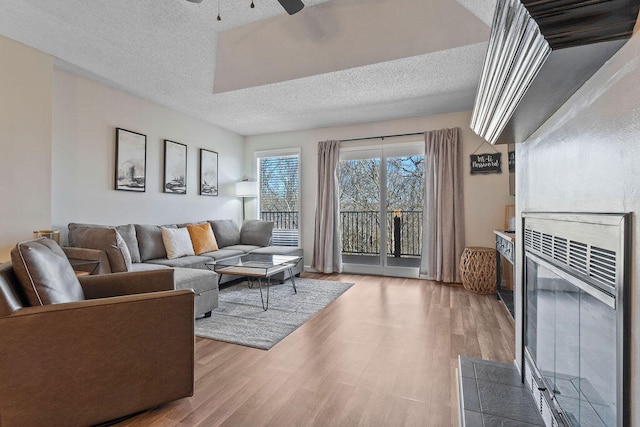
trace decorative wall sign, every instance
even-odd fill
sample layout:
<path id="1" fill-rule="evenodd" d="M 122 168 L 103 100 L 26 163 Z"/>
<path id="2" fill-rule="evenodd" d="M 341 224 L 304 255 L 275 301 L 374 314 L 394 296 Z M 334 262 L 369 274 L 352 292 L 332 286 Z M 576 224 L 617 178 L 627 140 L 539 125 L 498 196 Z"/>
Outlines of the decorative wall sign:
<path id="1" fill-rule="evenodd" d="M 501 173 L 501 153 L 497 152 L 496 153 L 478 154 L 474 154 L 470 155 L 471 174 L 482 174 Z"/>
<path id="2" fill-rule="evenodd" d="M 116 128 L 116 156 L 115 179 L 115 190 L 141 192 L 145 192 L 146 184 L 146 135 L 119 128 Z"/>
<path id="3" fill-rule="evenodd" d="M 187 155 L 187 145 L 168 140 L 164 140 L 164 187 L 163 189 L 165 193 L 182 194 L 186 194 Z"/>
<path id="4" fill-rule="evenodd" d="M 200 149 L 200 195 L 213 196 L 218 196 L 218 153 L 204 149 Z"/>

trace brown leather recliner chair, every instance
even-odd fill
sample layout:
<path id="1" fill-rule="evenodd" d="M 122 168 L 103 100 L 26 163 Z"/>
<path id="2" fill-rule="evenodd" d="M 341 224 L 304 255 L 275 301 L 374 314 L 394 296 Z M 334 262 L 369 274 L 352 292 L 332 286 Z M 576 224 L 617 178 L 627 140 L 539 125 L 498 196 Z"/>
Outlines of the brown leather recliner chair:
<path id="1" fill-rule="evenodd" d="M 162 270 L 79 277 L 85 300 L 34 306 L 28 302 L 31 297 L 21 284 L 12 263 L 0 264 L 0 423 L 1 427 L 20 426 L 82 426 L 102 423 L 145 410 L 167 402 L 193 395 L 194 373 L 194 294 L 190 291 L 173 289 L 173 270 Z M 53 262 L 44 272 L 50 275 L 59 268 L 60 259 L 37 258 L 37 264 Z"/>

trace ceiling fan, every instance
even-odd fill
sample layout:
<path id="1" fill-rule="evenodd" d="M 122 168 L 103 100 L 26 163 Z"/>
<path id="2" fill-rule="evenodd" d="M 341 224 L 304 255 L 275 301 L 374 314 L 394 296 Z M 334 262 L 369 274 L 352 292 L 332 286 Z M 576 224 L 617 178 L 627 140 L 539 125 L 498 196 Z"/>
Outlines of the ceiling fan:
<path id="1" fill-rule="evenodd" d="M 304 3 L 300 0 L 278 0 L 278 1 L 289 15 L 292 15 L 298 12 L 304 8 Z M 203 0 L 187 0 L 194 3 L 201 3 Z"/>

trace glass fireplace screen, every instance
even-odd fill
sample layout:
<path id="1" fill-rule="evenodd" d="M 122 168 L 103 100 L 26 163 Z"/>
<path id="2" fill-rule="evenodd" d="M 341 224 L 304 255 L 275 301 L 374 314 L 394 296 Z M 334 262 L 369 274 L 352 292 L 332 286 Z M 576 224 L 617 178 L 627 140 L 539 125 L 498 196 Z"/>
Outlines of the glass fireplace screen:
<path id="1" fill-rule="evenodd" d="M 628 280 L 631 262 L 630 239 L 630 213 L 582 213 L 524 212 L 523 217 L 524 283 L 525 287 L 524 326 L 524 378 L 540 408 L 543 417 L 548 425 L 566 424 L 576 426 L 625 426 L 629 420 L 629 370 Z"/>
<path id="2" fill-rule="evenodd" d="M 575 279 L 541 259 L 527 255 L 526 264 L 527 290 L 526 301 L 526 349 L 543 380 L 549 394 L 556 403 L 563 417 L 575 426 L 617 426 L 617 354 L 616 350 L 617 322 L 615 308 L 602 301 L 573 283 Z"/>

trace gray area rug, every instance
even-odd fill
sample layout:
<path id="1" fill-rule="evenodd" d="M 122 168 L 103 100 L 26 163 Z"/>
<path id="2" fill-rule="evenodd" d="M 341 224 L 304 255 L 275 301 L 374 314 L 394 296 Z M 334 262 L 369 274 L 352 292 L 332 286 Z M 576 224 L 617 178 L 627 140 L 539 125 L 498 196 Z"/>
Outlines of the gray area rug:
<path id="1" fill-rule="evenodd" d="M 296 279 L 297 294 L 295 294 L 289 279 L 283 284 L 271 284 L 268 311 L 262 309 L 260 290 L 256 287 L 249 289 L 246 281 L 220 290 L 218 308 L 213 310 L 211 318 L 200 318 L 195 320 L 195 335 L 222 341 L 268 350 L 349 289 L 354 284 L 348 283 L 299 278 Z M 266 299 L 266 289 L 262 289 Z"/>

